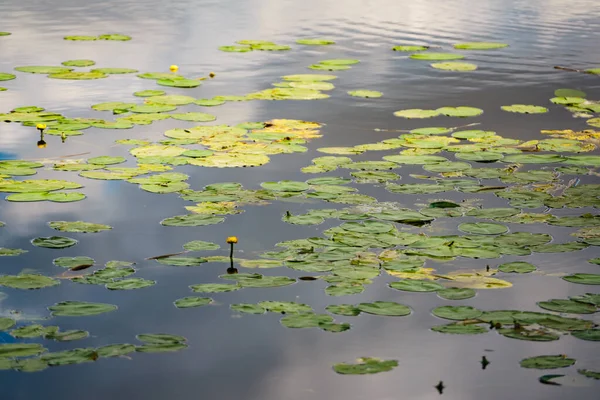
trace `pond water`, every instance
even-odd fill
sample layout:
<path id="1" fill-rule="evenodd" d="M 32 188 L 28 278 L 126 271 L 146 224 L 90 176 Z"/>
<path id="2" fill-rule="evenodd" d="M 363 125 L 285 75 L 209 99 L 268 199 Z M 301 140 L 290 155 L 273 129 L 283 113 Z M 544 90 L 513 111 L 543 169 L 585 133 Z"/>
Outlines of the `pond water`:
<path id="1" fill-rule="evenodd" d="M 18 122 L 0 124 L 0 160 L 40 161 L 45 165 L 32 176 L 15 175 L 14 179 L 63 179 L 83 185 L 84 200 L 73 202 L 16 202 L 0 200 L 0 248 L 28 250 L 21 255 L 0 257 L 0 275 L 37 274 L 57 278 L 61 284 L 32 291 L 0 286 L 0 317 L 16 319 L 17 325 L 0 333 L 0 347 L 12 343 L 40 343 L 51 352 L 124 343 L 139 345 L 138 333 L 165 333 L 184 336 L 188 347 L 175 352 L 134 352 L 108 359 L 91 350 L 89 362 L 24 372 L 0 355 L 0 399 L 60 398 L 89 400 L 110 398 L 183 399 L 199 397 L 229 399 L 430 399 L 440 395 L 434 386 L 443 381 L 443 396 L 453 399 L 500 398 L 555 399 L 595 399 L 599 383 L 576 370 L 600 371 L 597 331 L 590 328 L 600 321 L 591 300 L 568 303 L 592 311 L 559 315 L 590 321 L 577 330 L 531 320 L 505 322 L 503 329 L 556 341 L 516 340 L 492 330 L 474 335 L 445 334 L 430 329 L 453 321 L 431 315 L 436 306 L 471 306 L 483 311 L 506 310 L 545 312 L 536 302 L 598 293 L 598 265 L 587 261 L 600 256 L 598 222 L 598 135 L 572 135 L 560 143 L 540 130 L 594 129 L 587 117 L 597 118 L 599 109 L 571 109 L 549 102 L 557 89 L 583 90 L 589 100 L 600 100 L 599 75 L 554 69 L 556 65 L 582 70 L 600 67 L 600 3 L 592 0 L 378 1 L 194 1 L 162 2 L 57 0 L 52 2 L 4 0 L 0 4 L 0 30 L 13 33 L 0 38 L 0 72 L 17 74 L 16 80 L 0 81 L 0 113 L 35 105 L 71 118 L 113 119 L 124 116 L 91 109 L 90 105 L 108 102 L 143 103 L 133 92 L 151 90 L 206 99 L 226 95 L 244 95 L 268 89 L 284 75 L 313 73 L 337 75 L 325 99 L 228 101 L 216 107 L 180 105 L 174 113 L 203 112 L 216 115 L 216 122 L 190 122 L 170 118 L 126 129 L 87 128 L 81 136 L 45 136 L 46 148 L 38 148 L 39 131 Z M 171 172 L 187 174 L 190 190 L 221 182 L 240 182 L 246 189 L 259 190 L 262 182 L 333 177 L 354 178 L 347 186 L 378 200 L 369 206 L 339 203 L 340 186 L 316 188 L 320 196 L 282 194 L 285 184 L 272 185 L 263 202 L 248 204 L 236 188 L 224 197 L 238 202 L 239 214 L 226 215 L 223 223 L 189 227 L 162 226 L 163 219 L 190 213 L 183 207 L 195 205 L 175 193 L 155 194 L 123 180 L 88 179 L 75 172 L 53 170 L 53 166 L 99 156 L 126 157 L 117 167 L 137 167 L 130 145 L 116 144 L 115 140 L 136 139 L 159 143 L 169 129 L 293 118 L 322 124 L 303 145 L 307 151 L 270 155 L 270 162 L 251 168 L 215 168 L 193 165 L 172 166 Z M 398 164 L 391 171 L 400 175 L 389 182 L 361 181 L 346 168 L 318 173 L 302 169 L 318 156 L 350 157 L 354 161 L 381 161 L 382 156 L 432 154 L 463 162 L 444 146 L 478 144 L 477 140 L 444 141 L 450 134 L 391 141 L 399 146 L 348 155 L 324 153 L 320 148 L 357 146 L 401 137 L 416 128 L 441 127 L 495 132 L 506 139 L 492 139 L 476 154 L 533 155 L 561 155 L 560 164 L 533 162 L 526 157 L 507 162 L 430 165 Z M 364 243 L 381 237 L 389 225 L 349 225 L 327 244 L 314 240 L 293 252 L 296 260 L 327 247 L 335 253 L 304 267 L 326 266 L 334 271 L 310 272 L 288 268 L 245 268 L 240 260 L 265 260 L 263 252 L 284 250 L 278 242 L 315 237 L 328 238 L 323 232 L 366 213 L 368 218 L 405 208 L 442 213 L 429 203 L 442 200 L 461 205 L 458 218 L 438 217 L 422 225 L 389 222 L 405 241 L 394 254 Z M 96 68 L 130 68 L 145 72 L 167 72 L 175 64 L 183 77 L 196 78 L 215 74 L 194 88 L 167 87 L 126 73 L 95 80 L 67 80 L 14 71 L 15 66 L 42 65 L 57 66 L 70 59 L 94 59 Z M 378 264 L 399 269 L 400 262 L 426 262 L 419 278 L 447 286 L 476 287 L 501 264 L 521 260 L 538 267 L 529 274 L 498 272 L 492 276 L 513 287 L 477 290 L 475 297 L 452 302 L 435 294 L 391 289 L 389 283 L 413 281 L 406 275 L 392 276 Z M 521 244 L 471 242 L 471 254 L 452 249 L 456 236 L 414 247 L 416 233 L 431 236 L 474 235 L 467 230 L 498 229 L 498 225 L 457 226 L 477 222 L 500 224 L 515 232 L 552 235 L 553 243 L 580 242 L 568 252 L 541 252 Z M 192 293 L 190 284 L 235 282 L 218 278 L 229 273 L 229 236 L 237 236 L 235 268 L 241 273 L 260 273 L 266 276 L 325 276 L 359 293 L 330 297 L 326 280 L 299 280 L 288 286 L 243 289 L 224 293 Z M 286 328 L 280 321 L 294 313 L 254 315 L 229 309 L 232 304 L 268 301 L 300 302 L 351 326 L 344 332 Z M 83 284 L 63 278 L 89 274 L 111 260 L 134 262 L 135 277 L 157 282 L 139 290 L 109 290 L 102 284 Z M 430 52 L 461 53 L 478 70 L 460 73 L 432 68 L 429 61 L 410 59 L 411 52 L 391 51 L 396 45 L 427 45 Z M 370 303 L 377 301 L 396 302 L 412 308 L 409 316 L 337 315 L 326 312 L 327 305 Z M 213 258 L 195 267 L 175 266 L 147 258 L 182 252 L 182 244 L 197 240 L 219 243 L 221 249 L 180 255 Z M 90 336 L 76 341 L 13 337 L 11 330 L 33 324 L 88 331 Z M 485 113 L 466 118 L 407 119 L 393 115 L 397 110 L 473 106 Z M 114 304 L 119 310 L 90 316 L 51 316 L 47 307 L 66 300 Z M 391 371 L 370 375 L 336 374 L 334 364 L 355 362 L 360 356 L 399 361 Z M 573 367 L 545 370 L 519 367 L 522 358 L 561 354 L 577 360 Z M 245 39 L 266 40 L 292 47 L 286 51 L 223 52 L 217 49 Z M 282 220 L 288 210 L 294 217 L 311 209 L 347 210 L 317 225 L 290 224 Z M 48 221 L 83 221 L 109 225 L 113 229 L 96 233 L 64 233 L 49 228 Z M 57 256 L 94 258 L 95 267 L 72 273 L 52 263 Z M 56 235 L 78 239 L 76 246 L 56 250 L 32 246 L 31 239 Z M 398 184 L 437 183 L 430 178 L 472 180 L 413 195 Z M 478 218 L 472 210 L 511 206 L 536 216 Z M 326 59 L 360 59 L 350 69 L 335 71 L 306 69 Z M 452 44 L 463 42 L 503 42 L 510 47 L 481 51 L 454 50 Z M 68 41 L 66 35 L 130 34 L 130 41 Z M 211 297 L 213 303 L 196 308 L 176 308 L 173 301 L 189 296 Z M 539 105 L 549 110 L 541 114 L 511 113 L 500 108 L 512 104 Z M 491 179 L 475 180 L 470 168 L 514 168 Z M 384 93 L 380 98 L 351 97 L 346 92 L 363 88 Z M 328 38 L 336 44 L 320 46 L 295 44 L 300 38 Z M 596 285 L 575 283 L 561 278 L 572 273 L 586 274 Z M 566 375 L 550 385 L 537 381 L 546 374 Z M 556 217 L 585 215 L 569 225 Z M 522 196 L 509 202 L 504 194 L 513 189 Z M 454 272 L 472 273 L 463 282 Z M 586 332 L 592 340 L 581 340 L 576 332 Z M 526 193 L 545 195 L 541 202 Z M 518 223 L 536 217 L 540 223 Z M 208 147 L 218 151 L 216 138 Z M 472 324 L 487 330 L 489 323 Z M 188 150 L 201 146 L 180 144 Z"/>

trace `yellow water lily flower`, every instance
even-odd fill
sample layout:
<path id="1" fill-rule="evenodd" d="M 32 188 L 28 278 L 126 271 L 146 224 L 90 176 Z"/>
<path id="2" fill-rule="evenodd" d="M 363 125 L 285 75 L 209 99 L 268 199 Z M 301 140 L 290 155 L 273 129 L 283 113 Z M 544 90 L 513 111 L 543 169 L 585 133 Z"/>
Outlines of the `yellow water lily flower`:
<path id="1" fill-rule="evenodd" d="M 36 123 L 36 127 L 38 130 L 42 130 L 46 129 L 47 125 L 42 123 L 38 123 L 37 125 Z"/>
<path id="2" fill-rule="evenodd" d="M 238 243 L 238 238 L 234 236 L 230 236 L 232 237 L 227 237 L 226 242 L 229 244 L 233 244 Z"/>
<path id="3" fill-rule="evenodd" d="M 171 72 L 177 72 L 179 68 L 177 65 L 171 65 L 169 68 Z"/>

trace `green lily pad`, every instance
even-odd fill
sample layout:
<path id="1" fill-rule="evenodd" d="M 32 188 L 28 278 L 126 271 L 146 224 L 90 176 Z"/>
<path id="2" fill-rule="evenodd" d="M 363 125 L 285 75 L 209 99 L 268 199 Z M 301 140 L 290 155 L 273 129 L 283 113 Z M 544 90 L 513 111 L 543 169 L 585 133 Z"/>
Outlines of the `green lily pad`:
<path id="1" fill-rule="evenodd" d="M 50 74 L 69 73 L 74 69 L 69 68 L 54 66 L 24 66 L 22 67 L 15 67 L 16 72 L 17 71 L 38 74 Z"/>
<path id="2" fill-rule="evenodd" d="M 479 222 L 474 223 L 463 223 L 458 226 L 458 229 L 463 232 L 467 233 L 485 235 L 493 235 L 502 234 L 508 232 L 508 228 L 504 225 L 493 223 Z"/>
<path id="3" fill-rule="evenodd" d="M 466 215 L 471 217 L 491 219 L 502 218 L 508 217 L 519 214 L 521 210 L 514 208 L 483 208 L 481 209 L 474 209 L 469 211 Z"/>
<path id="4" fill-rule="evenodd" d="M 334 371 L 343 375 L 359 375 L 372 374 L 390 371 L 399 365 L 397 360 L 383 360 L 376 358 L 366 357 L 364 358 L 359 358 L 355 364 L 345 363 L 338 363 L 333 366 Z"/>
<path id="5" fill-rule="evenodd" d="M 473 71 L 477 69 L 477 65 L 476 64 L 460 62 L 445 62 L 441 63 L 432 63 L 431 66 L 436 69 L 452 71 Z"/>
<path id="6" fill-rule="evenodd" d="M 121 34 L 103 34 L 98 36 L 98 39 L 101 40 L 121 41 L 128 41 L 132 39 L 132 37 L 130 36 L 125 35 Z"/>
<path id="7" fill-rule="evenodd" d="M 327 311 L 334 314 L 348 316 L 356 316 L 360 314 L 361 310 L 356 307 L 356 306 L 348 304 L 340 304 L 336 305 L 328 305 L 326 308 Z"/>
<path id="8" fill-rule="evenodd" d="M 197 214 L 190 214 L 186 215 L 183 215 L 167 218 L 161 221 L 161 225 L 168 226 L 202 226 L 218 224 L 224 221 L 226 218 L 207 215 Z"/>
<path id="9" fill-rule="evenodd" d="M 144 104 L 142 105 L 137 105 L 130 108 L 129 111 L 136 113 L 155 113 L 174 111 L 177 107 L 172 105 L 162 104 Z"/>
<path id="10" fill-rule="evenodd" d="M 600 341 L 600 329 L 587 329 L 589 330 L 576 331 L 572 333 L 573 336 L 579 339 L 590 341 Z"/>
<path id="11" fill-rule="evenodd" d="M 210 304 L 213 300 L 210 298 L 192 296 L 175 300 L 174 305 L 178 308 L 187 308 L 198 307 Z"/>
<path id="12" fill-rule="evenodd" d="M 459 43 L 452 46 L 456 49 L 465 50 L 483 50 L 496 49 L 508 47 L 508 44 L 496 42 L 467 42 L 463 43 Z"/>
<path id="13" fill-rule="evenodd" d="M 168 257 L 160 258 L 155 261 L 165 265 L 178 266 L 199 266 L 208 261 L 204 258 L 198 257 L 186 257 L 170 256 Z"/>
<path id="14" fill-rule="evenodd" d="M 445 107 L 439 108 L 435 111 L 441 114 L 452 117 L 470 117 L 477 116 L 483 114 L 483 110 L 478 108 L 472 107 L 461 106 L 457 107 Z"/>
<path id="15" fill-rule="evenodd" d="M 600 379 L 600 372 L 593 371 L 585 369 L 578 369 L 577 371 L 578 373 L 587 377 L 592 378 L 598 380 Z"/>
<path id="16" fill-rule="evenodd" d="M 254 304 L 241 303 L 239 304 L 232 304 L 230 305 L 230 309 L 243 313 L 252 314 L 263 314 L 267 311 L 264 308 L 258 305 Z"/>
<path id="17" fill-rule="evenodd" d="M 394 116 L 410 119 L 418 119 L 435 117 L 441 114 L 436 110 L 414 109 L 407 109 L 394 112 Z"/>
<path id="18" fill-rule="evenodd" d="M 127 160 L 123 157 L 122 157 L 100 156 L 98 157 L 94 157 L 87 160 L 87 162 L 91 164 L 106 165 L 110 165 L 119 164 L 124 162 Z"/>
<path id="19" fill-rule="evenodd" d="M 47 224 L 53 229 L 64 232 L 91 233 L 95 233 L 112 229 L 112 227 L 108 225 L 92 223 L 81 221 L 52 221 Z"/>
<path id="20" fill-rule="evenodd" d="M 430 48 L 428 47 L 430 46 L 410 45 L 399 45 L 392 47 L 393 52 L 394 51 L 405 52 L 409 52 L 424 51 Z"/>
<path id="21" fill-rule="evenodd" d="M 118 357 L 126 355 L 135 351 L 135 346 L 131 344 L 111 344 L 113 345 L 108 345 L 97 348 L 96 351 L 99 357 Z"/>
<path id="22" fill-rule="evenodd" d="M 526 262 L 508 262 L 510 263 L 505 263 L 498 266 L 498 270 L 502 272 L 509 273 L 529 273 L 534 271 L 537 269 L 536 266 Z"/>
<path id="23" fill-rule="evenodd" d="M 252 48 L 248 46 L 237 46 L 234 45 L 230 46 L 221 46 L 218 48 L 220 51 L 229 52 L 248 52 L 252 51 Z"/>
<path id="24" fill-rule="evenodd" d="M 298 44 L 305 45 L 316 45 L 314 46 L 321 45 L 330 45 L 335 44 L 335 41 L 327 39 L 317 38 L 306 38 L 304 39 L 300 39 L 296 40 L 297 45 Z"/>
<path id="25" fill-rule="evenodd" d="M 485 327 L 478 325 L 468 324 L 454 323 L 444 325 L 440 325 L 432 327 L 431 330 L 437 332 L 451 334 L 480 334 L 485 333 L 488 331 Z"/>
<path id="26" fill-rule="evenodd" d="M 138 91 L 133 93 L 134 96 L 141 97 L 148 97 L 161 96 L 165 94 L 167 92 L 160 90 L 141 90 L 143 91 Z"/>
<path id="27" fill-rule="evenodd" d="M 502 334 L 503 336 L 514 339 L 530 341 L 541 342 L 545 342 L 557 340 L 561 337 L 555 334 L 542 329 L 533 329 L 529 330 L 521 327 L 520 329 L 506 328 L 498 329 L 498 333 Z"/>
<path id="28" fill-rule="evenodd" d="M 61 63 L 63 65 L 69 67 L 83 67 L 92 66 L 96 64 L 95 61 L 87 59 L 76 59 L 72 60 L 68 60 Z"/>
<path id="29" fill-rule="evenodd" d="M 53 264 L 57 266 L 70 269 L 75 268 L 86 266 L 93 266 L 95 262 L 93 258 L 80 256 L 78 257 L 61 257 L 53 260 Z"/>
<path id="30" fill-rule="evenodd" d="M 247 274 L 239 273 L 241 274 L 229 275 L 221 275 L 220 278 L 237 281 L 240 286 L 245 287 L 252 287 L 256 288 L 269 287 L 273 287 L 286 286 L 294 283 L 297 281 L 295 279 L 284 276 L 266 276 L 259 274 Z"/>
<path id="31" fill-rule="evenodd" d="M 5 317 L 0 317 L 0 331 L 3 331 L 7 330 L 12 327 L 16 324 L 16 321 L 14 319 Z"/>
<path id="32" fill-rule="evenodd" d="M 464 56 L 460 54 L 451 53 L 426 52 L 411 54 L 408 58 L 420 60 L 439 61 L 455 60 L 464 58 Z"/>
<path id="33" fill-rule="evenodd" d="M 65 35 L 64 40 L 75 41 L 93 41 L 98 40 L 98 37 L 96 36 L 80 35 L 73 35 L 69 36 L 66 36 Z"/>
<path id="34" fill-rule="evenodd" d="M 108 283 L 105 285 L 107 289 L 114 290 L 128 290 L 139 289 L 155 285 L 157 281 L 140 278 L 126 278 L 128 279 L 123 279 Z"/>
<path id="35" fill-rule="evenodd" d="M 71 238 L 59 236 L 52 236 L 50 237 L 41 237 L 33 239 L 31 242 L 34 246 L 39 247 L 50 248 L 55 249 L 59 249 L 71 247 L 77 244 L 79 242 L 76 240 Z"/>
<path id="36" fill-rule="evenodd" d="M 359 311 L 364 312 L 369 314 L 389 316 L 405 316 L 411 314 L 411 309 L 407 306 L 398 303 L 392 302 L 380 301 L 376 301 L 372 303 L 359 303 L 356 307 Z"/>
<path id="37" fill-rule="evenodd" d="M 193 88 L 202 84 L 199 80 L 179 78 L 177 79 L 159 79 L 155 82 L 158 84 L 164 86 L 183 88 Z"/>
<path id="38" fill-rule="evenodd" d="M 600 306 L 600 294 L 597 294 L 587 293 L 583 295 L 572 296 L 568 297 L 572 300 L 585 303 L 592 304 L 596 306 Z"/>
<path id="39" fill-rule="evenodd" d="M 99 79 L 108 77 L 108 75 L 101 72 L 62 72 L 60 73 L 50 73 L 47 77 L 55 79 L 76 80 L 88 80 Z"/>
<path id="40" fill-rule="evenodd" d="M 74 301 L 63 301 L 47 308 L 52 312 L 52 316 L 88 316 L 100 314 L 117 310 L 117 306 L 109 304 Z"/>
<path id="41" fill-rule="evenodd" d="M 261 187 L 268 190 L 284 192 L 302 192 L 307 190 L 310 188 L 308 184 L 304 182 L 297 181 L 283 180 L 285 181 L 273 182 L 265 182 L 261 183 Z"/>
<path id="42" fill-rule="evenodd" d="M 0 343 L 0 359 L 16 357 L 36 356 L 40 354 L 45 352 L 47 349 L 40 344 L 36 343 Z"/>
<path id="43" fill-rule="evenodd" d="M 135 69 L 123 68 L 95 68 L 97 69 L 93 69 L 89 72 L 94 73 L 109 74 L 126 74 L 135 73 L 139 72 L 139 71 Z"/>
<path id="44" fill-rule="evenodd" d="M 218 250 L 221 246 L 215 243 L 198 240 L 195 241 L 188 242 L 182 246 L 184 249 L 190 251 L 203 251 Z"/>
<path id="45" fill-rule="evenodd" d="M 551 299 L 551 300 L 539 302 L 537 303 L 539 307 L 552 311 L 563 313 L 590 314 L 596 312 L 596 306 L 592 304 L 571 300 L 560 299 Z"/>
<path id="46" fill-rule="evenodd" d="M 568 367 L 575 364 L 576 360 L 562 355 L 546 355 L 544 356 L 540 356 L 527 358 L 520 360 L 520 365 L 522 368 L 541 369 L 550 369 L 563 368 Z"/>
<path id="47" fill-rule="evenodd" d="M 4 248 L 0 247 L 0 257 L 5 256 L 16 256 L 29 252 L 26 250 L 20 249 L 16 249 Z"/>
<path id="48" fill-rule="evenodd" d="M 278 313 L 293 314 L 312 313 L 313 311 L 312 307 L 308 306 L 309 305 L 293 302 L 269 301 L 263 301 L 258 303 L 258 306 L 262 307 L 265 310 L 271 312 Z"/>
<path id="49" fill-rule="evenodd" d="M 437 291 L 437 295 L 442 298 L 449 300 L 461 300 L 471 298 L 475 296 L 476 294 L 475 290 L 468 288 L 463 288 L 451 287 L 453 288 L 441 289 Z"/>
<path id="50" fill-rule="evenodd" d="M 208 122 L 216 120 L 216 116 L 210 114 L 198 112 L 187 112 L 189 113 L 175 114 L 171 114 L 171 117 L 174 119 L 186 121 L 203 122 Z"/>
<path id="51" fill-rule="evenodd" d="M 326 81 L 333 80 L 338 77 L 334 75 L 316 74 L 296 74 L 294 75 L 286 75 L 281 78 L 287 81 L 294 81 L 298 82 L 307 81 Z"/>
<path id="52" fill-rule="evenodd" d="M 407 280 L 398 281 L 390 283 L 389 286 L 394 289 L 405 291 L 414 292 L 431 292 L 439 290 L 444 288 L 443 286 L 435 282 L 430 281 L 412 280 Z"/>
<path id="53" fill-rule="evenodd" d="M 75 364 L 79 364 L 87 362 L 93 362 L 98 356 L 94 348 L 79 348 L 75 349 L 58 352 L 42 354 L 41 360 L 52 366 L 68 365 Z"/>
<path id="54" fill-rule="evenodd" d="M 207 99 L 199 99 L 194 101 L 194 104 L 201 106 L 210 107 L 217 106 L 225 104 L 225 100 Z"/>
<path id="55" fill-rule="evenodd" d="M 61 282 L 52 278 L 40 275 L 34 274 L 21 274 L 19 275 L 4 275 L 0 276 L 0 286 L 4 286 L 19 289 L 38 289 L 57 285 Z"/>
<path id="56" fill-rule="evenodd" d="M 442 318 L 452 320 L 461 320 L 474 319 L 478 317 L 482 314 L 482 311 L 472 307 L 468 306 L 442 306 L 436 308 L 432 310 L 433 315 Z"/>
<path id="57" fill-rule="evenodd" d="M 572 283 L 592 285 L 600 285 L 600 275 L 596 274 L 578 273 L 570 275 L 564 276 L 562 279 Z"/>
<path id="58" fill-rule="evenodd" d="M 547 113 L 548 109 L 544 107 L 540 106 L 530 105 L 518 104 L 514 104 L 509 106 L 502 106 L 501 109 L 505 111 L 517 113 L 530 114 L 540 114 Z"/>
<path id="59" fill-rule="evenodd" d="M 383 96 L 383 93 L 378 91 L 366 90 L 355 90 L 353 91 L 348 91 L 347 93 L 352 96 L 354 97 L 373 98 L 378 98 Z"/>
<path id="60" fill-rule="evenodd" d="M 322 324 L 328 324 L 334 321 L 332 317 L 328 315 L 324 314 L 304 313 L 299 314 L 295 314 L 289 315 L 281 319 L 280 322 L 282 325 L 288 328 L 309 328 L 318 327 Z"/>
<path id="61" fill-rule="evenodd" d="M 173 352 L 182 350 L 188 347 L 186 343 L 164 343 L 160 344 L 146 344 L 135 348 L 135 352 L 148 353 L 152 353 Z"/>
<path id="62" fill-rule="evenodd" d="M 216 293 L 229 292 L 239 290 L 241 286 L 234 284 L 198 284 L 189 286 L 193 292 L 206 293 Z"/>

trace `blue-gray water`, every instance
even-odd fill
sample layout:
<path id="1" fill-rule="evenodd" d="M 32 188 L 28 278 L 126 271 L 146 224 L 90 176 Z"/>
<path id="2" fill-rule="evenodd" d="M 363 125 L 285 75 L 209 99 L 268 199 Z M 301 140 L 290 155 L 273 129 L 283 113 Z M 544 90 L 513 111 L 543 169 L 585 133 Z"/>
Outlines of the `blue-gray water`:
<path id="1" fill-rule="evenodd" d="M 546 344 L 509 339 L 493 333 L 471 336 L 442 335 L 427 329 L 443 322 L 429 313 L 432 308 L 448 303 L 431 294 L 390 291 L 382 275 L 360 295 L 338 298 L 324 295 L 325 282 L 303 282 L 284 288 L 254 289 L 211 295 L 217 304 L 184 311 L 173 307 L 173 300 L 190 295 L 188 285 L 216 281 L 225 268 L 221 263 L 192 268 L 174 268 L 143 260 L 147 257 L 180 251 L 182 244 L 193 239 L 223 243 L 226 236 L 238 235 L 240 255 L 249 258 L 283 240 L 315 236 L 335 222 L 315 227 L 290 226 L 279 220 L 286 209 L 298 212 L 314 205 L 275 202 L 267 206 L 245 206 L 246 213 L 228 217 L 223 224 L 208 227 L 170 228 L 158 224 L 164 218 L 185 213 L 185 202 L 176 195 L 152 195 L 129 183 L 88 180 L 69 172 L 40 171 L 35 177 L 71 179 L 85 184 L 86 201 L 65 204 L 0 202 L 0 219 L 8 224 L 0 230 L 0 247 L 25 248 L 30 253 L 0 259 L 0 273 L 13 274 L 29 268 L 51 276 L 63 272 L 51 262 L 56 256 L 90 256 L 100 265 L 110 260 L 136 261 L 139 277 L 158 280 L 158 285 L 141 290 L 117 291 L 63 281 L 61 285 L 37 291 L 1 290 L 9 295 L 0 307 L 46 316 L 46 307 L 61 300 L 101 301 L 119 305 L 118 312 L 89 317 L 51 319 L 63 329 L 86 329 L 92 337 L 71 343 L 43 342 L 51 350 L 134 342 L 136 333 L 165 332 L 187 336 L 190 347 L 178 353 L 132 354 L 131 359 L 104 359 L 88 364 L 51 368 L 39 373 L 0 372 L 0 399 L 179 399 L 208 398 L 253 400 L 388 399 L 432 399 L 440 396 L 433 386 L 443 379 L 445 399 L 595 399 L 599 383 L 588 379 L 583 386 L 547 386 L 536 382 L 543 371 L 518 368 L 520 358 L 545 354 L 567 354 L 577 359 L 576 367 L 599 370 L 600 360 L 597 344 L 568 336 Z M 540 138 L 539 129 L 586 129 L 585 121 L 554 105 L 546 115 L 530 116 L 501 112 L 500 105 L 519 103 L 548 106 L 555 88 L 585 89 L 589 98 L 600 99 L 600 79 L 596 76 L 554 70 L 554 64 L 584 68 L 600 67 L 600 3 L 594 0 L 512 1 L 499 0 L 263 1 L 32 1 L 0 1 L 0 30 L 14 33 L 0 39 L 0 71 L 9 72 L 18 65 L 57 65 L 68 59 L 93 58 L 99 67 L 122 67 L 165 72 L 170 64 L 178 64 L 183 75 L 200 76 L 214 71 L 216 78 L 195 89 L 168 89 L 168 92 L 203 98 L 263 90 L 282 75 L 311 72 L 305 66 L 326 58 L 359 58 L 362 63 L 339 73 L 331 99 L 319 101 L 260 101 L 229 103 L 209 110 L 224 124 L 292 117 L 324 123 L 323 138 L 310 141 L 308 153 L 273 156 L 271 163 L 253 169 L 176 168 L 191 175 L 189 182 L 196 191 L 209 183 L 235 181 L 255 190 L 262 181 L 311 178 L 298 171 L 318 155 L 317 147 L 358 145 L 397 136 L 394 132 L 376 132 L 374 128 L 405 129 L 441 124 L 395 118 L 392 113 L 399 109 L 467 105 L 486 110 L 475 122 L 508 138 Z M 135 101 L 134 91 L 159 88 L 153 82 L 125 75 L 94 81 L 65 81 L 19 72 L 17 80 L 0 82 L 10 90 L 0 93 L 0 113 L 22 105 L 37 105 L 72 116 L 98 117 L 89 105 L 107 101 Z M 169 120 L 127 130 L 90 129 L 63 144 L 52 136 L 46 149 L 36 149 L 37 131 L 17 124 L 0 124 L 0 158 L 41 159 L 73 154 L 129 156 L 125 147 L 113 145 L 116 138 L 160 139 L 167 129 L 195 124 Z M 341 334 L 283 328 L 277 314 L 236 316 L 228 307 L 229 303 L 286 300 L 308 303 L 321 313 L 327 304 L 387 300 L 408 304 L 415 311 L 411 317 L 395 318 L 367 315 L 335 318 L 352 324 L 352 330 Z M 590 287 L 570 284 L 552 275 L 511 276 L 512 289 L 479 291 L 477 297 L 460 303 L 484 309 L 518 309 L 538 311 L 535 302 L 593 291 Z M 478 72 L 467 74 L 441 72 L 390 50 L 393 45 L 408 43 L 445 46 L 461 41 L 501 41 L 511 44 L 506 50 L 468 53 L 468 61 L 479 65 Z M 32 247 L 30 239 L 56 233 L 45 224 L 52 220 L 84 220 L 113 225 L 112 231 L 95 234 L 66 234 L 81 241 L 77 246 L 61 251 Z M 576 253 L 538 254 L 525 258 L 547 272 L 594 272 L 598 269 L 584 260 L 598 256 L 597 246 Z M 399 359 L 400 366 L 391 372 L 370 376 L 343 376 L 333 373 L 331 365 L 363 356 Z M 294 46 L 290 52 L 223 53 L 216 48 L 242 39 L 261 39 Z M 64 35 L 93 35 L 116 32 L 134 36 L 131 42 L 72 42 L 61 40 Z M 300 37 L 327 37 L 336 40 L 336 46 L 312 48 L 293 44 Z M 385 92 L 383 98 L 365 101 L 347 96 L 345 91 L 364 88 Z M 412 207 L 416 197 L 403 197 L 375 189 L 379 200 L 395 200 Z M 461 259 L 438 268 L 481 268 L 486 262 Z M 552 227 L 554 237 L 567 239 L 571 229 Z M 492 362 L 484 371 L 479 363 L 483 354 Z M 519 227 L 519 231 L 539 231 L 540 225 Z M 199 111 L 197 105 L 179 107 L 181 111 Z M 291 274 L 275 269 L 265 274 Z M 398 171 L 408 183 L 408 172 Z"/>

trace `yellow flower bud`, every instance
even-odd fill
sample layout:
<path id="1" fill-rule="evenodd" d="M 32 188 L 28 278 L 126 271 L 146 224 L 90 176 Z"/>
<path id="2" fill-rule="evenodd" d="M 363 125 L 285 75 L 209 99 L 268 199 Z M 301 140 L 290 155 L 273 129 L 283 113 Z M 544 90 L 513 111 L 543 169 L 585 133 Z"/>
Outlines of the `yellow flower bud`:
<path id="1" fill-rule="evenodd" d="M 36 128 L 39 130 L 43 130 L 47 128 L 46 124 L 41 123 L 37 123 L 39 124 L 36 124 Z"/>
<path id="2" fill-rule="evenodd" d="M 238 243 L 238 238 L 234 236 L 230 237 L 227 237 L 226 242 L 229 244 L 233 244 Z"/>
<path id="3" fill-rule="evenodd" d="M 169 68 L 171 72 L 177 72 L 179 68 L 177 65 L 171 65 Z"/>

